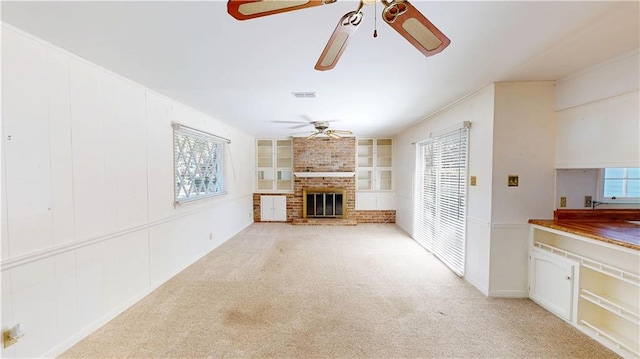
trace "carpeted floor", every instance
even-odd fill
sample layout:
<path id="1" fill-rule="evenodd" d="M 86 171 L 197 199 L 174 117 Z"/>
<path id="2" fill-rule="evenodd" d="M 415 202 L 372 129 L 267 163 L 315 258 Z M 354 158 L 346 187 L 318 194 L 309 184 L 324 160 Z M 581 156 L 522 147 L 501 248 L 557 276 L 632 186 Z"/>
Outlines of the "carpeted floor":
<path id="1" fill-rule="evenodd" d="M 529 300 L 487 298 L 466 282 L 455 275 L 393 224 L 366 224 L 353 227 L 293 226 L 288 224 L 256 223 L 169 281 L 138 303 L 62 355 L 66 358 L 398 358 L 615 358 L 615 354 Z"/>

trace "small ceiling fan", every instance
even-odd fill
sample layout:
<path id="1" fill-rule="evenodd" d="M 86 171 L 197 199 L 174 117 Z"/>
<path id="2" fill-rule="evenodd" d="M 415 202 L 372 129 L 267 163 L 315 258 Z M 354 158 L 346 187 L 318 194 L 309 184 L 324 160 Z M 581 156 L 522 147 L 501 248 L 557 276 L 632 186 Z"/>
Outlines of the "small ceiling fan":
<path id="1" fill-rule="evenodd" d="M 342 130 L 333 130 L 329 129 L 329 121 L 315 121 L 311 123 L 314 127 L 316 131 L 305 138 L 307 139 L 311 139 L 316 137 L 320 135 L 325 135 L 332 138 L 337 139 L 341 138 L 345 135 L 350 135 L 354 134 L 350 131 Z"/>
<path id="2" fill-rule="evenodd" d="M 382 19 L 427 57 L 439 53 L 450 44 L 450 40 L 407 0 L 360 0 L 357 10 L 349 12 L 342 17 L 320 56 L 315 66 L 315 70 L 324 71 L 333 69 L 344 51 L 351 37 L 363 20 L 362 8 L 366 5 L 370 5 L 379 1 L 383 4 Z M 229 15 L 239 20 L 244 20 L 296 10 L 327 4 L 333 4 L 338 0 L 229 0 L 227 6 Z"/>

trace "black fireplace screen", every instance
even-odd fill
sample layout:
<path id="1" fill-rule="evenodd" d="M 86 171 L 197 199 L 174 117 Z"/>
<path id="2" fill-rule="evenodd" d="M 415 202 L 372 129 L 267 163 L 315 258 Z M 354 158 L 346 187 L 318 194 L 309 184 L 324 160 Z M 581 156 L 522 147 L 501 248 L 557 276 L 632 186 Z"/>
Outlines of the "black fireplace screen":
<path id="1" fill-rule="evenodd" d="M 307 209 L 306 218 L 321 217 L 328 218 L 343 217 L 343 193 L 307 193 L 306 196 Z"/>

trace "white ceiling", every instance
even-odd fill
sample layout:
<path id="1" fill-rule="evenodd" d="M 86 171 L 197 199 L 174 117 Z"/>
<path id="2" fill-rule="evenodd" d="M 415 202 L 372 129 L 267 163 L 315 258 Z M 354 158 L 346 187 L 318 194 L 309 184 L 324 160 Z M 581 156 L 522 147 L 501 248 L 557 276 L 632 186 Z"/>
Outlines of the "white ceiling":
<path id="1" fill-rule="evenodd" d="M 451 39 L 451 45 L 438 55 L 426 58 L 380 19 L 381 6 L 364 8 L 365 18 L 335 69 L 321 73 L 312 68 L 342 15 L 357 8 L 357 1 L 339 0 L 337 3 L 245 21 L 237 21 L 226 13 L 226 1 L 200 2 L 2 2 L 2 20 L 201 111 L 257 137 L 286 137 L 292 133 L 312 129 L 311 125 L 293 129 L 295 123 L 277 123 L 273 121 L 305 122 L 312 120 L 331 120 L 332 128 L 352 130 L 357 136 L 391 136 L 464 96 L 496 81 L 561 79 L 606 60 L 636 50 L 640 45 L 640 2 L 549 1 L 517 2 L 447 1 L 412 1 L 414 5 Z M 316 99 L 295 99 L 290 92 L 317 91 Z M 377 18 L 378 38 L 373 38 L 374 14 Z"/>

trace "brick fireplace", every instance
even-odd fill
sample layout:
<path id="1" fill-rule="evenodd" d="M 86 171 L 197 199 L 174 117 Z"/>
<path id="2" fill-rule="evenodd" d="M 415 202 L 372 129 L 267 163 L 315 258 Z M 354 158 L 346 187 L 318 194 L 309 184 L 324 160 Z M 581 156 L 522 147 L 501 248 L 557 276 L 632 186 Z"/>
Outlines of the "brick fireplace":
<path id="1" fill-rule="evenodd" d="M 294 172 L 294 199 L 295 207 L 299 207 L 297 212 L 301 215 L 292 219 L 294 224 L 312 224 L 316 223 L 327 224 L 356 224 L 355 217 L 355 194 L 356 184 L 355 180 L 356 160 L 356 137 L 346 137 L 337 139 L 331 138 L 316 138 L 311 139 L 301 138 L 293 138 Z M 302 208 L 305 189 L 313 189 L 318 192 L 329 191 L 337 188 L 341 189 L 344 194 L 343 201 L 344 205 L 342 218 L 324 219 L 314 219 L 306 218 Z"/>
<path id="2" fill-rule="evenodd" d="M 350 225 L 355 225 L 359 222 L 379 223 L 384 222 L 395 222 L 395 211 L 356 211 L 355 207 L 356 193 L 356 149 L 357 143 L 355 137 L 345 137 L 337 139 L 324 137 L 319 137 L 308 139 L 301 137 L 293 137 L 293 170 L 294 174 L 293 193 L 279 194 L 287 197 L 287 221 L 295 224 Z M 303 206 L 305 189 L 310 189 L 321 193 L 325 191 L 332 192 L 337 189 L 344 194 L 342 216 L 337 216 L 326 218 L 305 218 L 305 212 Z M 260 193 L 254 193 L 254 221 L 260 222 Z"/>

